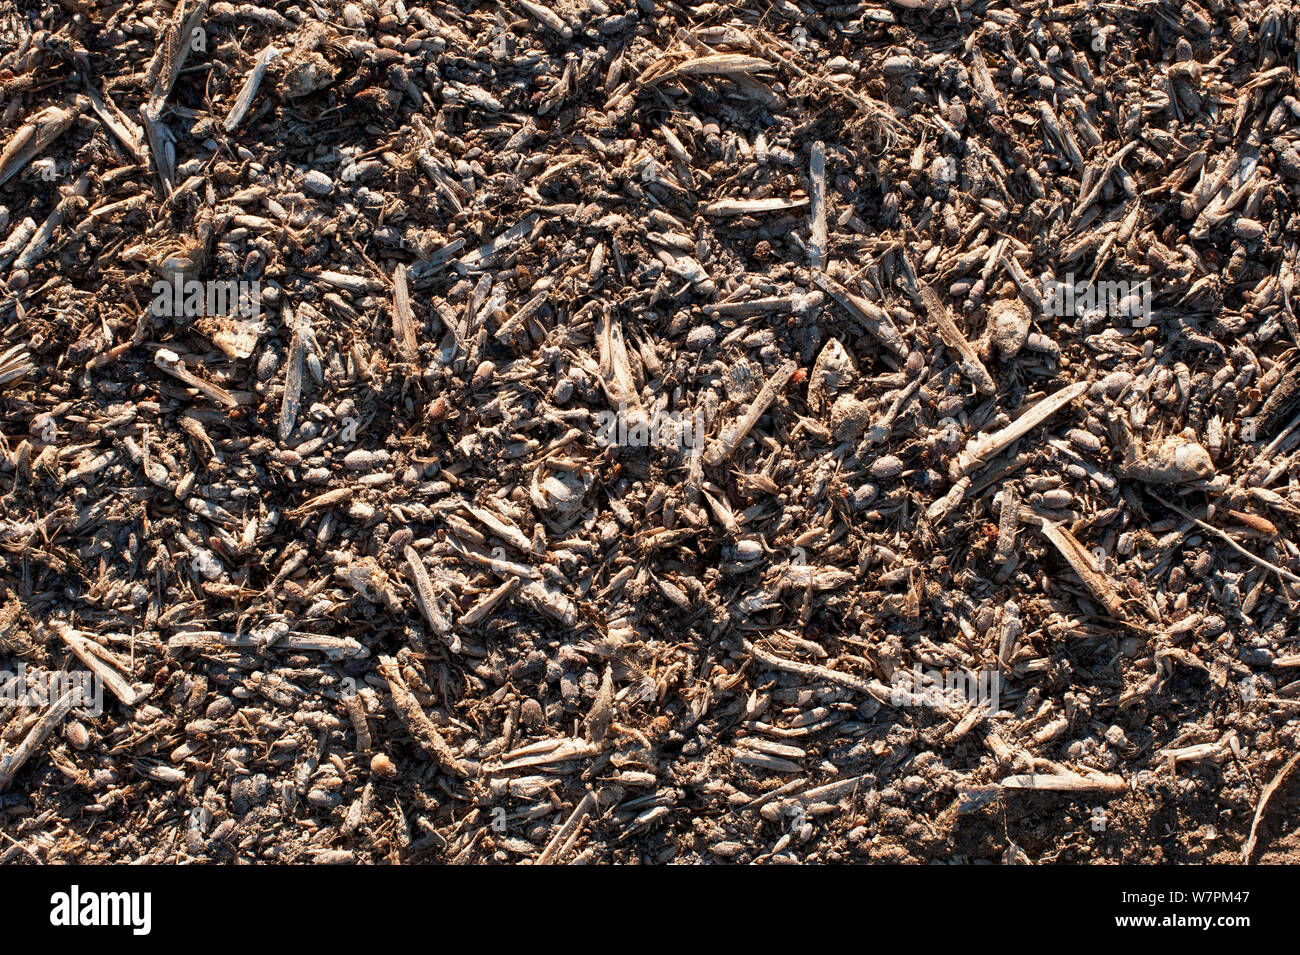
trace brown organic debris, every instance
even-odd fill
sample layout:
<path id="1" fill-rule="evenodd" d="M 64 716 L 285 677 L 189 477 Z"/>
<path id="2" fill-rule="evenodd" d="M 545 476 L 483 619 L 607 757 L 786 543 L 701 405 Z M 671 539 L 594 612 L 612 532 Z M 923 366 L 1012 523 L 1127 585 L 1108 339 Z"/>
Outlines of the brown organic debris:
<path id="1" fill-rule="evenodd" d="M 694 4 L 597 0 L 223 2 L 7 4 L 0 0 L 0 791 L 0 863 L 485 863 L 1295 862 L 1294 755 L 1300 724 L 1300 320 L 1300 114 L 1296 12 L 1289 3 L 1054 3 L 1008 0 Z"/>

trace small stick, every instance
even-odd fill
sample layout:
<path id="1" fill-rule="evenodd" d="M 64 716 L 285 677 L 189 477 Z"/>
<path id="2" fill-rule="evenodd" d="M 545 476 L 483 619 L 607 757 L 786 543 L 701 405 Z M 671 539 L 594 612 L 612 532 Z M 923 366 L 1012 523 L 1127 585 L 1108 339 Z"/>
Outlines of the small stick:
<path id="1" fill-rule="evenodd" d="M 946 306 L 935 292 L 924 281 L 918 281 L 918 290 L 929 317 L 936 325 L 945 344 L 958 354 L 960 368 L 975 384 L 977 391 L 984 395 L 996 394 L 997 386 L 979 358 L 975 349 L 952 319 Z"/>
<path id="2" fill-rule="evenodd" d="M 717 216 L 730 216 L 751 215 L 759 213 L 785 211 L 809 205 L 809 199 L 797 199 L 772 197 L 755 199 L 723 199 L 703 207 L 703 212 L 708 215 Z"/>
<path id="3" fill-rule="evenodd" d="M 956 458 L 950 469 L 950 477 L 954 480 L 978 470 L 989 460 L 1084 393 L 1088 386 L 1088 382 L 1077 382 L 1042 400 L 1010 425 L 990 436 L 973 438 Z"/>
<path id="4" fill-rule="evenodd" d="M 1296 753 L 1287 761 L 1262 792 L 1255 812 L 1248 840 L 1243 849 L 1242 864 L 1248 864 L 1256 846 L 1257 829 L 1269 801 L 1276 790 L 1291 771 L 1300 760 L 1300 753 Z"/>
<path id="5" fill-rule="evenodd" d="M 780 391 L 794 374 L 797 366 L 793 361 L 787 361 L 762 387 L 760 391 L 751 402 L 744 414 L 711 445 L 704 456 L 705 463 L 714 466 L 719 465 L 729 457 L 754 426 Z"/>
<path id="6" fill-rule="evenodd" d="M 264 74 L 269 64 L 281 55 L 273 45 L 268 45 L 259 54 L 253 68 L 246 79 L 223 124 L 227 133 L 233 132 L 246 115 L 260 86 Z"/>
<path id="7" fill-rule="evenodd" d="M 1045 520 L 1041 522 L 1041 532 L 1058 550 L 1090 590 L 1104 605 L 1112 616 L 1123 620 L 1124 615 L 1122 602 L 1110 580 L 1097 568 L 1092 554 L 1084 548 L 1072 534 L 1064 528 Z"/>
<path id="8" fill-rule="evenodd" d="M 7 789 L 13 778 L 41 744 L 79 701 L 81 691 L 74 687 L 52 704 L 43 716 L 36 722 L 22 742 L 10 752 L 0 757 L 0 793 Z"/>
<path id="9" fill-rule="evenodd" d="M 4 389 L 26 377 L 35 367 L 25 346 L 20 343 L 13 346 L 0 354 L 0 389 Z"/>
<path id="10" fill-rule="evenodd" d="M 155 365 L 161 370 L 193 387 L 213 400 L 230 408 L 239 407 L 239 401 L 229 392 L 203 379 L 189 371 L 177 353 L 162 347 L 155 354 Z"/>
<path id="11" fill-rule="evenodd" d="M 467 770 L 457 759 L 447 742 L 424 712 L 402 678 L 396 659 L 390 656 L 380 656 L 379 661 L 379 673 L 388 681 L 394 709 L 422 748 L 436 759 L 441 766 L 462 777 L 468 776 Z"/>
<path id="12" fill-rule="evenodd" d="M 105 100 L 93 87 L 87 87 L 85 95 L 97 117 L 117 138 L 135 162 L 142 165 L 147 163 L 148 157 L 144 150 L 143 141 L 143 131 L 109 99 Z"/>
<path id="13" fill-rule="evenodd" d="M 758 646 L 746 643 L 746 648 L 757 661 L 767 667 L 797 674 L 810 679 L 830 682 L 869 695 L 881 703 L 890 705 L 890 688 L 875 680 L 870 681 L 828 668 L 785 659 L 767 652 Z"/>
<path id="14" fill-rule="evenodd" d="M 125 706 L 133 706 L 143 698 L 125 677 L 115 667 L 99 657 L 102 652 L 99 645 L 81 635 L 67 625 L 56 625 L 56 629 L 61 639 L 85 666 L 101 680 Z"/>
<path id="15" fill-rule="evenodd" d="M 873 303 L 855 296 L 824 272 L 815 272 L 813 282 L 824 292 L 833 298 L 860 324 L 899 358 L 906 360 L 909 352 L 887 314 Z"/>
<path id="16" fill-rule="evenodd" d="M 576 833 L 577 828 L 585 819 L 596 804 L 596 798 L 593 792 L 589 790 L 554 836 L 534 863 L 536 865 L 549 865 L 562 857 L 558 851 L 562 844 L 566 842 L 569 836 Z"/>
<path id="17" fill-rule="evenodd" d="M 1204 530 L 1222 539 L 1240 553 L 1258 565 L 1269 570 L 1294 583 L 1300 584 L 1300 577 L 1266 560 L 1255 555 L 1237 543 L 1230 535 L 1211 525 L 1196 518 L 1186 511 L 1152 492 L 1148 491 L 1154 497 L 1163 504 L 1193 522 Z"/>
<path id="18" fill-rule="evenodd" d="M 1128 143 L 1107 161 L 1091 188 L 1080 200 L 1069 221 L 1069 226 L 1073 227 L 1101 193 L 1106 184 L 1121 162 L 1137 147 L 1138 143 L 1134 140 Z"/>
<path id="19" fill-rule="evenodd" d="M 812 220 L 809 247 L 809 264 L 814 269 L 821 269 L 825 266 L 827 241 L 825 171 L 825 147 L 823 141 L 817 141 L 812 145 L 810 167 L 812 214 Z"/>
<path id="20" fill-rule="evenodd" d="M 414 548 L 408 545 L 403 552 L 414 582 L 417 601 L 421 611 L 433 630 L 446 642 L 452 652 L 459 653 L 461 648 L 459 640 L 453 632 L 450 622 L 442 611 L 439 604 L 426 568 L 420 555 Z"/>
<path id="21" fill-rule="evenodd" d="M 300 406 L 303 369 L 306 357 L 306 344 L 301 322 L 294 323 L 292 314 L 287 306 L 284 310 L 284 320 L 294 328 L 291 344 L 280 416 L 278 423 L 278 434 L 281 442 L 285 443 L 293 432 Z"/>
<path id="22" fill-rule="evenodd" d="M 411 306 L 405 266 L 398 264 L 393 275 L 394 296 L 392 313 L 393 335 L 400 354 L 408 362 L 418 362 L 419 357 L 415 315 Z"/>
<path id="23" fill-rule="evenodd" d="M 1121 777 L 1107 775 L 1103 776 L 1087 777 L 1074 774 L 1025 774 L 1007 777 L 1000 782 L 1003 789 L 1016 789 L 1063 792 L 1098 792 L 1116 794 L 1127 792 L 1129 788 L 1128 783 Z"/>

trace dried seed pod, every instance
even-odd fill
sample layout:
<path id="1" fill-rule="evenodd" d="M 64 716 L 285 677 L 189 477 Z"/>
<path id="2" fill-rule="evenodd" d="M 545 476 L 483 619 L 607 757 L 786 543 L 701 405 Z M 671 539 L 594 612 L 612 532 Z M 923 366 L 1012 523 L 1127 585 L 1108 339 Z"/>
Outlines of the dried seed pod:
<path id="1" fill-rule="evenodd" d="M 1186 429 L 1179 434 L 1169 437 L 1146 449 L 1144 453 L 1138 455 L 1131 446 L 1128 459 L 1121 466 L 1121 471 L 1128 477 L 1152 484 L 1176 484 L 1207 479 L 1215 475 L 1215 468 L 1210 453 L 1199 444 L 1193 431 Z"/>
<path id="2" fill-rule="evenodd" d="M 533 475 L 530 490 L 531 501 L 541 510 L 553 513 L 556 519 L 563 524 L 577 519 L 586 509 L 585 496 L 590 488 L 590 477 L 585 478 L 572 470 L 557 470 L 548 472 L 540 467 Z"/>
<path id="3" fill-rule="evenodd" d="M 808 381 L 808 402 L 813 411 L 820 413 L 825 409 L 828 398 L 833 399 L 844 384 L 856 379 L 857 373 L 851 358 L 839 340 L 832 338 L 823 347 L 815 363 Z"/>
<path id="4" fill-rule="evenodd" d="M 86 727 L 80 721 L 74 720 L 66 724 L 64 732 L 69 744 L 79 751 L 85 751 L 90 744 L 90 735 Z"/>
<path id="5" fill-rule="evenodd" d="M 894 455 L 883 455 L 876 459 L 869 468 L 869 472 L 874 479 L 882 480 L 897 477 L 903 471 L 903 462 Z"/>
<path id="6" fill-rule="evenodd" d="M 471 381 L 471 389 L 478 390 L 486 386 L 491 380 L 496 371 L 496 366 L 494 362 L 487 360 L 483 360 L 475 371 Z"/>
<path id="7" fill-rule="evenodd" d="M 991 305 L 989 311 L 989 335 L 993 344 L 1004 359 L 1014 358 L 1026 344 L 1030 331 L 1030 312 L 1028 306 L 1018 298 L 1001 299 Z"/>
<path id="8" fill-rule="evenodd" d="M 1101 439 L 1096 435 L 1081 429 L 1072 429 L 1068 432 L 1067 436 L 1071 443 L 1080 448 L 1092 452 L 1100 452 L 1102 445 Z"/>
<path id="9" fill-rule="evenodd" d="M 857 440 L 869 425 L 871 416 L 871 405 L 867 402 L 858 400 L 850 395 L 841 395 L 833 404 L 831 412 L 831 428 L 836 440 L 843 442 L 852 442 Z"/>
<path id="10" fill-rule="evenodd" d="M 33 159 L 39 155 L 56 139 L 69 129 L 77 119 L 80 111 L 51 105 L 34 115 L 14 133 L 0 154 L 0 184 L 5 183 Z"/>

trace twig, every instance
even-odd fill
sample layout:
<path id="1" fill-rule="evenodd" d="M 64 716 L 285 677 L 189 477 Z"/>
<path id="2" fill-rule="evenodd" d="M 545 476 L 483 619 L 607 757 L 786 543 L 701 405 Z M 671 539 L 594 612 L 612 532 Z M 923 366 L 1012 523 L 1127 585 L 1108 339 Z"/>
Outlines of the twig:
<path id="1" fill-rule="evenodd" d="M 7 789 L 13 778 L 41 744 L 80 700 L 81 694 L 79 687 L 69 690 L 54 703 L 29 731 L 23 741 L 10 752 L 0 757 L 0 793 Z"/>
<path id="2" fill-rule="evenodd" d="M 577 828 L 596 805 L 596 795 L 590 789 L 578 804 L 565 822 L 558 830 L 537 859 L 534 865 L 548 865 L 562 858 L 564 854 L 560 851 L 562 844 L 567 850 L 570 835 L 576 835 Z"/>
<path id="3" fill-rule="evenodd" d="M 1154 498 L 1206 531 L 1215 535 L 1223 540 L 1244 556 L 1260 566 L 1265 568 L 1292 582 L 1300 584 L 1300 577 L 1266 560 L 1255 555 L 1237 543 L 1231 536 L 1212 525 L 1198 519 L 1180 507 L 1168 501 L 1153 492 L 1149 492 Z"/>
<path id="4" fill-rule="evenodd" d="M 1276 790 L 1295 766 L 1300 760 L 1300 752 L 1296 752 L 1282 767 L 1261 793 L 1254 816 L 1248 839 L 1243 849 L 1242 858 L 1242 864 L 1249 864 L 1257 842 L 1257 829 L 1269 801 Z"/>
<path id="5" fill-rule="evenodd" d="M 812 204 L 812 219 L 809 246 L 809 264 L 814 269 L 821 269 L 825 266 L 827 241 L 826 211 L 825 144 L 819 140 L 812 145 L 810 163 L 811 196 Z"/>

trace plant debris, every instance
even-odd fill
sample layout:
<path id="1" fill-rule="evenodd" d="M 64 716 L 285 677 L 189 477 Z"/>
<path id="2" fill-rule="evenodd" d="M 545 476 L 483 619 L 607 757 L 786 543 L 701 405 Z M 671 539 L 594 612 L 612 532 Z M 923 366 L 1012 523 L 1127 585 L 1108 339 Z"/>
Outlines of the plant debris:
<path id="1" fill-rule="evenodd" d="M 1295 315 L 1300 186 L 1300 16 L 1291 4 L 1213 0 L 1111 4 L 994 0 L 682 4 L 665 0 L 159 2 L 113 5 L 0 0 L 0 574 L 0 861 L 588 863 L 934 861 L 1294 862 L 1300 640 L 1300 328 Z"/>

